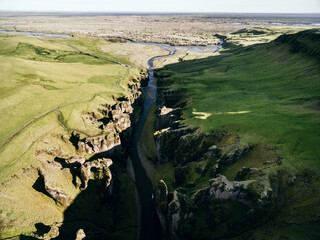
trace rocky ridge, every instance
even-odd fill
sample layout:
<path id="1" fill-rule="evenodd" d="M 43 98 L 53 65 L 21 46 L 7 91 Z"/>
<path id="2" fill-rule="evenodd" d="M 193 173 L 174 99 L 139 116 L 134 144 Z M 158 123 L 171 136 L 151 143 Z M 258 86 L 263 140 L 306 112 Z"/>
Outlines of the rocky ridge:
<path id="1" fill-rule="evenodd" d="M 142 101 L 141 96 L 141 87 L 140 80 L 146 75 L 142 74 L 140 78 L 132 80 L 129 86 L 130 94 L 126 97 L 114 98 L 116 103 L 112 105 L 108 104 L 101 104 L 91 112 L 83 113 L 81 116 L 84 122 L 100 130 L 101 134 L 94 136 L 86 136 L 81 132 L 74 131 L 66 133 L 57 137 L 57 141 L 61 141 L 68 145 L 73 145 L 76 154 L 72 155 L 61 145 L 45 140 L 45 148 L 36 151 L 36 156 L 43 166 L 33 170 L 38 172 L 36 181 L 33 186 L 36 191 L 40 192 L 55 201 L 57 208 L 66 209 L 66 213 L 71 209 L 77 200 L 74 195 L 74 190 L 71 190 L 63 181 L 59 181 L 59 175 L 61 180 L 65 180 L 68 175 L 72 176 L 70 186 L 74 185 L 79 195 L 87 191 L 97 191 L 93 188 L 104 192 L 97 192 L 97 199 L 103 203 L 105 202 L 109 204 L 110 214 L 116 214 L 113 206 L 118 200 L 121 189 L 118 185 L 124 183 L 120 183 L 119 176 L 123 174 L 121 169 L 125 169 L 127 149 L 130 138 L 132 133 L 132 129 L 140 110 Z M 107 234 L 107 230 L 89 229 L 87 227 L 74 229 L 82 234 L 77 234 L 71 230 L 69 225 L 56 223 L 47 228 L 50 230 L 42 236 L 35 232 L 35 236 L 40 239 L 65 239 L 70 234 L 76 236 L 87 236 L 87 239 L 94 239 L 98 236 L 102 236 Z M 44 162 L 44 156 L 49 156 L 55 160 L 52 161 L 48 160 Z M 74 212 L 70 215 L 73 219 Z M 96 206 L 98 212 L 100 207 Z M 33 171 L 31 166 L 29 171 Z M 118 218 L 118 216 L 113 216 L 113 218 Z M 102 209 L 106 208 L 101 206 Z M 106 227 L 112 229 L 112 227 Z"/>
<path id="2" fill-rule="evenodd" d="M 199 130 L 182 125 L 180 121 L 185 103 L 183 93 L 176 94 L 167 89 L 168 82 L 165 76 L 158 76 L 159 91 L 157 123 L 157 130 L 154 134 L 157 152 L 157 158 L 156 163 L 160 165 L 169 162 L 173 163 L 174 178 L 172 180 L 173 190 L 169 191 L 167 183 L 161 180 L 155 188 L 155 202 L 160 220 L 168 239 L 219 239 L 223 237 L 232 237 L 237 236 L 264 223 L 277 213 L 287 198 L 281 188 L 294 186 L 297 177 L 284 171 L 268 174 L 264 170 L 281 164 L 281 159 L 274 149 L 264 149 L 268 151 L 269 157 L 251 167 L 244 167 L 238 171 L 232 179 L 228 179 L 224 174 L 227 169 L 261 147 L 255 145 L 244 147 L 239 147 L 240 137 L 224 131 L 203 132 Z"/>

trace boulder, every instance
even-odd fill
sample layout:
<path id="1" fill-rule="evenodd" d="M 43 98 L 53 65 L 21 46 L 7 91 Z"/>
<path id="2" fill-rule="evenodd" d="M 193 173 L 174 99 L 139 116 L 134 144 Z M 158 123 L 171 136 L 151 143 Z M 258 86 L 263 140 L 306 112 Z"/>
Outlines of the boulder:
<path id="1" fill-rule="evenodd" d="M 112 164 L 113 163 L 111 159 L 103 158 L 101 159 L 95 160 L 90 162 L 86 162 L 85 164 L 81 166 L 80 173 L 81 178 L 82 182 L 82 188 L 83 190 L 87 188 L 89 180 L 92 176 L 93 179 L 101 179 L 99 180 L 105 179 L 106 181 L 106 188 L 110 185 L 112 178 L 111 172 L 109 168 Z M 94 169 L 94 171 L 91 170 Z"/>
<path id="2" fill-rule="evenodd" d="M 65 206 L 68 205 L 69 199 L 64 191 L 58 188 L 54 183 L 49 181 L 44 177 L 44 184 L 45 190 L 56 202 L 59 205 Z"/>
<path id="3" fill-rule="evenodd" d="M 171 160 L 173 160 L 174 156 L 175 149 L 177 148 L 179 143 L 179 139 L 183 136 L 193 131 L 195 129 L 187 128 L 183 128 L 174 130 L 170 130 L 170 128 L 166 129 L 164 129 L 160 131 L 156 131 L 154 135 L 159 163 L 165 163 Z"/>
<path id="4" fill-rule="evenodd" d="M 65 160 L 66 164 L 70 165 L 75 166 L 83 165 L 85 163 L 86 159 L 86 158 L 78 156 L 73 156 Z"/>
<path id="5" fill-rule="evenodd" d="M 82 240 L 86 239 L 86 235 L 83 229 L 80 229 L 77 231 L 76 238 L 75 240 Z"/>

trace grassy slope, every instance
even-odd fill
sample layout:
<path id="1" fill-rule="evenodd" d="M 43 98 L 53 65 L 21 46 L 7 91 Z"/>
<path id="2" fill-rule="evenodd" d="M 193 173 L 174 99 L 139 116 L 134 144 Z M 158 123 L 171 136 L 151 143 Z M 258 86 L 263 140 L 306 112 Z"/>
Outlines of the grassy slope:
<path id="1" fill-rule="evenodd" d="M 0 93 L 1 113 L 0 124 L 8 127 L 0 129 L 0 143 L 9 137 L 12 133 L 29 120 L 41 114 L 58 106 L 74 103 L 80 101 L 89 100 L 96 94 L 106 92 L 110 95 L 121 95 L 126 93 L 116 85 L 117 80 L 126 74 L 127 69 L 119 65 L 113 64 L 87 56 L 82 56 L 74 51 L 68 51 L 72 55 L 74 63 L 67 63 L 63 60 L 53 60 L 52 56 L 43 56 L 36 52 L 22 51 L 24 50 L 17 51 L 17 48 L 26 42 L 30 42 L 30 38 L 22 36 L 12 36 L 0 38 L 0 45 L 10 46 L 6 51 L 2 48 L 2 52 L 0 64 L 1 68 L 7 70 L 0 76 L 1 82 Z M 48 50 L 57 54 L 54 47 L 60 49 L 63 45 L 42 40 L 35 39 L 34 44 L 27 43 L 34 49 L 45 46 L 53 48 Z M 123 80 L 125 86 L 130 76 Z M 90 44 L 90 42 L 86 43 L 82 40 L 79 44 Z M 138 74 L 133 69 L 131 74 Z M 99 64 L 94 64 L 94 60 Z M 76 57 L 80 58 L 78 62 Z"/>
<path id="2" fill-rule="evenodd" d="M 165 50 L 156 46 L 148 45 L 137 44 L 117 43 L 112 43 L 106 42 L 101 44 L 101 50 L 121 56 L 129 58 L 130 61 L 135 62 L 136 66 L 145 67 L 143 68 L 148 68 L 148 60 L 153 57 L 155 56 L 168 54 L 169 53 Z"/>
<path id="3" fill-rule="evenodd" d="M 319 212 L 319 194 L 320 120 L 319 103 L 320 95 L 320 65 L 314 53 L 319 51 L 319 37 L 315 37 L 310 41 L 310 36 L 302 36 L 300 40 L 305 43 L 313 50 L 308 52 L 293 53 L 294 48 L 284 41 L 252 46 L 244 49 L 238 49 L 222 52 L 221 56 L 169 65 L 157 72 L 166 76 L 174 82 L 169 87 L 173 90 L 183 90 L 188 95 L 187 104 L 183 112 L 184 124 L 195 127 L 199 127 L 204 132 L 211 130 L 225 130 L 232 135 L 237 134 L 241 137 L 240 143 L 242 146 L 257 145 L 252 151 L 238 162 L 224 169 L 224 173 L 231 181 L 243 166 L 254 167 L 267 159 L 272 161 L 277 157 L 275 153 L 281 156 L 283 164 L 266 170 L 271 171 L 281 168 L 297 173 L 309 171 L 314 180 L 310 187 L 297 187 L 288 191 L 288 202 L 274 220 L 254 232 L 256 238 L 269 239 L 274 239 L 274 234 L 282 239 L 317 239 L 316 223 L 308 224 L 314 220 Z M 200 188 L 203 181 L 199 178 L 196 188 Z M 251 236 L 244 234 L 243 239 L 247 239 Z M 283 225 L 289 222 L 293 225 Z"/>
<path id="4" fill-rule="evenodd" d="M 189 125 L 201 127 L 204 132 L 213 129 L 223 129 L 240 135 L 242 145 L 247 145 L 260 143 L 271 147 L 278 146 L 286 167 L 292 166 L 298 170 L 307 166 L 319 170 L 318 158 L 320 154 L 318 146 L 320 131 L 319 111 L 317 107 L 320 88 L 319 81 L 320 68 L 318 60 L 307 56 L 301 53 L 292 54 L 286 45 L 278 45 L 274 42 L 267 45 L 258 45 L 245 49 L 241 52 L 236 50 L 217 57 L 171 65 L 166 67 L 160 72 L 173 74 L 174 83 L 170 88 L 175 89 L 182 89 L 187 92 L 191 99 L 184 112 L 185 122 Z M 198 117 L 206 113 L 211 115 L 205 119 L 199 119 Z M 193 112 L 201 112 L 198 116 Z"/>
<path id="5" fill-rule="evenodd" d="M 145 156 L 146 159 L 150 161 L 151 166 L 143 166 L 148 171 L 152 171 L 152 173 L 148 173 L 149 178 L 151 178 L 152 183 L 154 187 L 156 187 L 160 179 L 164 180 L 168 185 L 170 191 L 173 189 L 172 182 L 174 172 L 173 171 L 173 163 L 169 162 L 165 164 L 158 165 L 154 164 L 153 160 L 157 158 L 157 154 L 156 145 L 154 141 L 154 136 L 153 134 L 156 130 L 156 109 L 157 111 L 156 105 L 153 105 L 150 110 L 148 114 L 147 118 L 142 130 L 139 141 L 141 153 Z M 152 167 L 152 170 L 148 169 Z"/>
<path id="6" fill-rule="evenodd" d="M 128 94 L 126 86 L 131 78 L 139 74 L 139 69 L 131 69 L 129 73 L 120 83 L 124 90 L 117 85 L 118 79 L 126 75 L 128 71 L 125 67 L 80 54 L 69 47 L 45 38 L 40 39 L 29 37 L 0 34 L 0 67 L 3 71 L 0 77 L 0 123 L 2 127 L 0 131 L 0 143 L 4 142 L 8 137 L 26 123 L 41 114 L 59 106 L 67 126 L 81 130 L 91 134 L 97 134 L 96 130 L 87 126 L 81 118 L 81 114 L 90 111 L 101 104 L 113 103 L 112 96 L 122 96 Z M 37 169 L 44 171 L 46 178 L 58 186 L 73 200 L 80 191 L 72 185 L 72 175 L 68 169 L 61 170 L 61 165 L 53 160 L 56 156 L 67 157 L 77 154 L 72 144 L 63 142 L 60 136 L 67 133 L 58 122 L 58 113 L 54 111 L 29 125 L 0 150 L 0 238 L 35 231 L 34 223 L 41 222 L 47 225 L 63 222 L 63 212 L 66 207 L 57 206 L 52 199 L 35 190 L 33 186 L 38 177 Z M 76 38 L 58 40 L 67 42 L 89 52 L 126 63 L 130 63 L 127 59 L 99 51 L 100 40 L 78 37 Z M 135 188 L 131 186 L 127 191 L 131 191 Z"/>
<path id="7" fill-rule="evenodd" d="M 300 26 L 301 27 L 295 26 L 280 26 L 276 27 L 275 26 L 271 27 L 257 27 L 249 29 L 242 29 L 236 32 L 227 34 L 226 36 L 227 38 L 227 42 L 238 45 L 241 45 L 246 46 L 259 43 L 266 43 L 271 41 L 283 34 L 291 34 L 308 29 L 308 28 Z"/>

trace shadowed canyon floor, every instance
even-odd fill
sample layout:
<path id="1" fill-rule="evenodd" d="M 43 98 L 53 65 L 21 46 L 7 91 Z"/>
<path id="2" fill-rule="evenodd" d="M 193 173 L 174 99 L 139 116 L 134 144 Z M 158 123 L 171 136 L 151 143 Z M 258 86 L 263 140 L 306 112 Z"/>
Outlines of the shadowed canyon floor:
<path id="1" fill-rule="evenodd" d="M 184 239 L 222 239 L 226 237 L 236 239 L 319 239 L 318 227 L 319 223 L 319 135 L 319 112 L 316 107 L 319 103 L 319 45 L 320 37 L 319 30 L 309 30 L 290 35 L 284 35 L 269 43 L 223 51 L 220 56 L 168 65 L 161 69 L 157 70 L 159 95 L 158 102 L 157 120 L 150 116 L 149 123 L 154 133 L 155 144 L 151 144 L 142 138 L 140 143 L 148 149 L 146 155 L 154 165 L 153 180 L 156 190 L 156 205 L 162 224 L 169 237 Z"/>
<path id="2" fill-rule="evenodd" d="M 82 29 L 81 22 L 72 30 L 69 24 L 75 20 L 75 16 L 61 17 L 55 26 L 43 16 L 3 17 L 0 22 L 2 28 L 20 28 L 21 21 L 29 21 L 27 30 L 45 31 L 53 26 L 53 32 L 73 34 L 77 31 L 101 37 L 75 36 L 66 38 L 30 37 L 2 32 L 0 36 L 0 67 L 5 70 L 0 78 L 0 122 L 2 127 L 0 133 L 0 239 L 241 239 L 319 239 L 320 206 L 319 131 L 320 69 L 319 30 L 311 26 L 317 18 L 305 18 L 303 27 L 294 26 L 295 18 L 287 19 L 283 16 L 251 17 L 228 16 L 224 30 L 217 32 L 217 22 L 222 21 L 221 17 L 191 15 L 185 16 L 122 16 L 115 22 L 115 16 L 87 16 L 88 28 Z M 162 34 L 153 35 L 152 26 L 180 25 L 184 20 L 198 26 L 206 26 L 201 33 L 192 31 L 186 26 L 177 29 L 167 42 L 178 45 L 192 43 L 202 44 L 215 43 L 220 39 L 224 39 L 224 48 L 217 53 L 191 51 L 197 48 L 153 44 L 127 43 L 122 39 L 165 42 Z M 98 21 L 113 22 L 110 27 L 123 21 L 128 23 L 128 19 L 134 19 L 134 24 L 152 20 L 145 34 L 140 36 L 129 30 L 120 34 L 106 29 L 103 37 L 96 28 Z M 282 21 L 287 26 L 267 27 L 269 21 Z M 231 22 L 244 23 L 245 27 Z M 169 27 L 164 34 L 168 35 Z"/>

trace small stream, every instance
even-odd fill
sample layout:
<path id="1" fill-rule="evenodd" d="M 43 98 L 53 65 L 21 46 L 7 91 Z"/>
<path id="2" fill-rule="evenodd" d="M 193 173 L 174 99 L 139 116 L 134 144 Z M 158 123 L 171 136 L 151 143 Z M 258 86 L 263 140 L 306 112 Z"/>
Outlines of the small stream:
<path id="1" fill-rule="evenodd" d="M 15 34 L 19 34 L 34 37 L 44 37 L 61 38 L 67 38 L 71 37 L 70 35 L 62 34 L 53 34 L 37 32 L 33 32 L 19 31 L 14 31 L 6 30 L 2 28 L 0 28 L 0 32 L 4 33 Z"/>
<path id="2" fill-rule="evenodd" d="M 149 43 L 142 43 L 128 42 L 128 44 L 133 44 L 152 45 L 160 47 L 169 52 L 168 55 L 156 56 L 148 60 L 148 64 L 149 68 L 148 72 L 149 76 L 148 86 L 143 88 L 145 99 L 142 111 L 139 119 L 135 127 L 130 152 L 130 157 L 132 161 L 136 182 L 140 203 L 140 231 L 139 235 L 140 240 L 149 240 L 151 239 L 156 240 L 162 238 L 162 231 L 155 207 L 152 200 L 153 193 L 153 189 L 151 181 L 147 176 L 146 172 L 140 161 L 137 150 L 137 146 L 145 121 L 152 105 L 156 103 L 157 97 L 157 83 L 154 74 L 154 66 L 153 64 L 155 60 L 173 55 L 180 49 L 203 53 L 215 52 L 221 49 L 222 47 L 223 40 L 221 40 L 218 45 L 212 46 L 172 46 L 167 44 Z"/>
<path id="3" fill-rule="evenodd" d="M 175 54 L 176 50 L 168 50 L 169 53 L 167 55 L 152 57 L 148 62 L 149 68 L 148 72 L 149 76 L 148 86 L 143 88 L 143 92 L 145 96 L 144 104 L 138 121 L 135 127 L 130 151 L 130 156 L 132 163 L 135 175 L 136 184 L 138 192 L 140 204 L 140 225 L 139 240 L 157 240 L 162 238 L 162 231 L 161 227 L 156 211 L 155 207 L 152 200 L 153 191 L 153 187 L 151 182 L 147 175 L 145 170 L 140 161 L 139 156 L 137 150 L 137 145 L 145 122 L 150 109 L 153 104 L 155 104 L 157 97 L 157 92 L 156 81 L 154 77 L 154 70 L 153 63 L 156 59 L 169 56 Z"/>
<path id="4" fill-rule="evenodd" d="M 137 149 L 137 145 L 146 119 L 152 105 L 156 103 L 157 97 L 157 83 L 154 74 L 154 61 L 161 58 L 168 57 L 175 54 L 178 50 L 187 51 L 191 51 L 201 53 L 211 53 L 220 50 L 222 47 L 223 40 L 221 40 L 218 45 L 210 46 L 172 46 L 167 44 L 136 42 L 127 41 L 127 44 L 136 44 L 157 46 L 167 51 L 168 55 L 155 56 L 148 60 L 148 64 L 149 68 L 148 72 L 149 76 L 148 86 L 144 87 L 142 90 L 144 94 L 145 98 L 144 104 L 138 121 L 134 129 L 134 131 L 129 154 L 132 161 L 139 198 L 140 204 L 140 231 L 139 236 L 140 240 L 158 240 L 162 239 L 162 229 L 152 200 L 153 192 L 153 186 L 144 169 L 140 161 Z M 42 37 L 65 38 L 71 37 L 70 35 L 58 34 L 51 34 L 34 32 L 10 31 L 0 28 L 0 33 L 21 34 L 34 37 Z"/>

